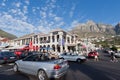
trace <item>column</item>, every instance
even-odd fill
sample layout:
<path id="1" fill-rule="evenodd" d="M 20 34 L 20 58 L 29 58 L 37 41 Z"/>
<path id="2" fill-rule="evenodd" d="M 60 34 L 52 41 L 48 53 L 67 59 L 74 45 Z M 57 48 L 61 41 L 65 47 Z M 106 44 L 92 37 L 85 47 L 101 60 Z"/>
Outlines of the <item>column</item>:
<path id="1" fill-rule="evenodd" d="M 28 44 L 28 37 L 26 40 L 26 44 Z"/>
<path id="2" fill-rule="evenodd" d="M 57 50 L 57 45 L 55 45 L 55 52 L 59 52 Z"/>
<path id="3" fill-rule="evenodd" d="M 76 46 L 75 47 L 77 52 L 78 50 L 78 44 L 76 42 Z"/>
<path id="4" fill-rule="evenodd" d="M 68 36 L 66 34 L 66 44 L 68 44 L 68 39 L 67 38 Z"/>
<path id="5" fill-rule="evenodd" d="M 74 43 L 76 43 L 76 36 L 74 34 Z"/>
<path id="6" fill-rule="evenodd" d="M 67 39 L 68 35 L 66 35 L 65 47 L 65 51 L 68 52 L 68 45 L 67 47 L 68 43 L 68 37 Z"/>
<path id="7" fill-rule="evenodd" d="M 37 35 L 38 41 L 38 46 L 40 46 L 40 37 L 41 36 Z"/>
<path id="8" fill-rule="evenodd" d="M 46 43 L 48 43 L 48 36 L 46 36 Z"/>
<path id="9" fill-rule="evenodd" d="M 34 45 L 34 36 L 32 36 L 32 42 Z"/>
<path id="10" fill-rule="evenodd" d="M 68 52 L 68 47 L 69 46 L 65 45 L 65 51 Z"/>
<path id="11" fill-rule="evenodd" d="M 22 45 L 22 40 L 20 40 L 20 45 Z"/>
<path id="12" fill-rule="evenodd" d="M 24 45 L 26 45 L 26 38 L 25 41 Z"/>
<path id="13" fill-rule="evenodd" d="M 36 38 L 37 37 L 34 37 L 35 43 L 36 44 L 37 43 Z"/>
<path id="14" fill-rule="evenodd" d="M 63 51 L 63 47 L 62 42 L 63 36 L 62 38 L 63 33 L 61 32 L 59 33 L 60 39 L 60 51 L 62 54 Z"/>
<path id="15" fill-rule="evenodd" d="M 69 37 L 70 41 L 70 45 L 72 41 L 71 40 L 71 36 Z"/>
<path id="16" fill-rule="evenodd" d="M 52 32 L 50 35 L 50 43 L 52 43 Z"/>
<path id="17" fill-rule="evenodd" d="M 54 35 L 55 43 L 57 43 L 57 35 Z"/>

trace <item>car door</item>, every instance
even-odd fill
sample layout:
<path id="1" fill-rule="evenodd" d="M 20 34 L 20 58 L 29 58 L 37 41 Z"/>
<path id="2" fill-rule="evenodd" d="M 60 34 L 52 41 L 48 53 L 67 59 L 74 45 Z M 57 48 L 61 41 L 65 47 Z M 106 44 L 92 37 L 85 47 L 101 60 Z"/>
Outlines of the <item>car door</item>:
<path id="1" fill-rule="evenodd" d="M 34 73 L 34 69 L 33 69 L 35 65 L 36 61 L 35 63 L 35 56 L 37 55 L 32 55 L 22 60 L 20 66 L 21 64 L 21 67 L 22 71 L 29 74 L 33 74 Z"/>
<path id="2" fill-rule="evenodd" d="M 72 55 L 71 53 L 68 53 L 66 57 L 67 60 L 71 61 Z"/>
<path id="3" fill-rule="evenodd" d="M 61 58 L 63 58 L 67 60 L 68 60 L 68 54 L 67 53 L 63 53 L 61 56 Z"/>
<path id="4" fill-rule="evenodd" d="M 76 55 L 72 54 L 73 55 L 70 55 L 69 59 L 72 61 L 76 61 Z"/>

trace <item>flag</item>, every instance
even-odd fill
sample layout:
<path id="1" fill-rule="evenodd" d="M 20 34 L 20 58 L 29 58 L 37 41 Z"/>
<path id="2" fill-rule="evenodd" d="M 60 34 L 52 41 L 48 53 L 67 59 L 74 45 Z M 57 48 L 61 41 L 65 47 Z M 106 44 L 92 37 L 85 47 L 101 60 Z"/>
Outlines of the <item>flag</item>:
<path id="1" fill-rule="evenodd" d="M 33 49 L 33 45 L 32 40 L 29 44 L 29 49 L 32 50 Z"/>

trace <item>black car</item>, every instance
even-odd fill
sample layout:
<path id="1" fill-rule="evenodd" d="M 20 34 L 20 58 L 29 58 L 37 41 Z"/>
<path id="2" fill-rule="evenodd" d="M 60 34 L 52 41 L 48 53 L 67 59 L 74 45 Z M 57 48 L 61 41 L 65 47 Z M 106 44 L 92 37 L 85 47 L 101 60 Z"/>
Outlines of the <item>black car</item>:
<path id="1" fill-rule="evenodd" d="M 0 52 L 0 64 L 9 62 L 13 62 L 17 60 L 16 55 L 15 56 L 14 52 L 4 51 L 6 52 Z"/>

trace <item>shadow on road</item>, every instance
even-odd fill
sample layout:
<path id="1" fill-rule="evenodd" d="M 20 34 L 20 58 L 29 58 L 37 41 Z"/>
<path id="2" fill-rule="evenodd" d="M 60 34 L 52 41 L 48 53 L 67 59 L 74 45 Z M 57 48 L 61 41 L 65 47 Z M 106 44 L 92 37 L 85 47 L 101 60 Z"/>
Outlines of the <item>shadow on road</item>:
<path id="1" fill-rule="evenodd" d="M 17 74 L 13 74 L 11 75 L 7 74 L 9 75 L 5 74 L 0 74 L 0 80 L 29 80 L 29 78 L 23 74 L 21 73 Z"/>
<path id="2" fill-rule="evenodd" d="M 107 76 L 105 75 L 109 73 L 105 73 L 104 71 L 99 70 L 94 67 L 91 66 L 86 63 L 80 64 L 72 62 L 73 63 L 69 63 L 70 65 L 70 67 L 69 71 L 66 76 L 65 76 L 61 79 L 59 80 L 113 80 L 111 79 Z"/>

